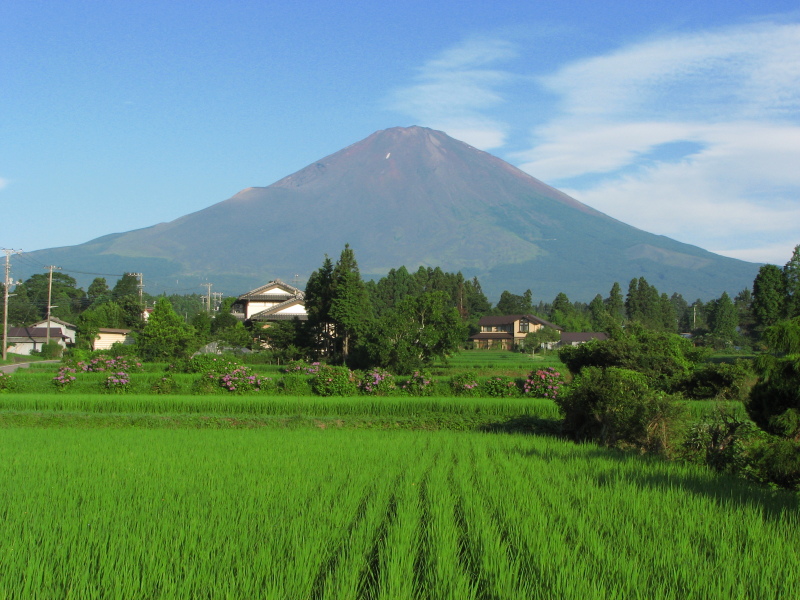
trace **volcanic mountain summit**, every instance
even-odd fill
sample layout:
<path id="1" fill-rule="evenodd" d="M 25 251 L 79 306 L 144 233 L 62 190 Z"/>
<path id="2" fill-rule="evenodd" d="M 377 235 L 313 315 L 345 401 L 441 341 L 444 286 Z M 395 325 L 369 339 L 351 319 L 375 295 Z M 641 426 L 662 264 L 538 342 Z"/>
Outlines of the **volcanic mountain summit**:
<path id="1" fill-rule="evenodd" d="M 381 130 L 266 187 L 251 187 L 222 202 L 167 223 L 125 233 L 108 235 L 78 246 L 44 250 L 33 253 L 64 268 L 145 272 L 148 289 L 173 288 L 177 278 L 183 287 L 210 280 L 230 294 L 238 294 L 278 277 L 287 280 L 298 274 L 304 279 L 321 265 L 325 253 L 335 259 L 346 242 L 354 249 L 364 278 L 378 277 L 397 267 L 439 266 L 445 271 L 461 271 L 467 278 L 477 275 L 488 295 L 496 297 L 504 288 L 518 294 L 530 287 L 537 299 L 551 300 L 561 290 L 573 299 L 588 300 L 597 293 L 606 294 L 616 280 L 625 287 L 631 278 L 643 276 L 661 291 L 682 293 L 687 299 L 716 297 L 724 291 L 735 293 L 751 284 L 759 265 L 715 255 L 701 249 L 631 227 L 585 205 L 491 155 L 434 130 L 418 127 Z"/>

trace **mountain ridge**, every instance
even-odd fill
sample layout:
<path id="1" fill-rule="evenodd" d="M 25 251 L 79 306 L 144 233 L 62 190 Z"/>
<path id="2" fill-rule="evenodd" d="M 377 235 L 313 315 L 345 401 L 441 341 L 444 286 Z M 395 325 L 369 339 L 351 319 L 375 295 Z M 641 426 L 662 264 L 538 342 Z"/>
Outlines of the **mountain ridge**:
<path id="1" fill-rule="evenodd" d="M 321 265 L 325 253 L 335 257 L 346 242 L 354 248 L 364 278 L 378 278 L 392 268 L 430 266 L 478 277 L 487 293 L 496 298 L 503 289 L 519 292 L 531 288 L 536 298 L 548 301 L 562 290 L 575 300 L 590 300 L 596 293 L 606 294 L 615 280 L 624 286 L 631 278 L 643 276 L 661 291 L 679 292 L 689 299 L 718 297 L 723 290 L 733 294 L 751 285 L 759 265 L 715 255 L 702 249 L 632 227 L 582 203 L 496 157 L 435 130 L 415 127 L 382 129 L 265 187 L 246 187 L 228 199 L 168 222 L 124 233 L 106 235 L 77 246 L 37 251 L 43 260 L 120 265 L 120 269 L 143 272 L 146 264 L 155 269 L 149 280 L 156 287 L 174 279 L 186 282 L 223 281 L 228 294 L 239 294 L 275 278 L 291 279 L 296 273 L 304 278 Z"/>

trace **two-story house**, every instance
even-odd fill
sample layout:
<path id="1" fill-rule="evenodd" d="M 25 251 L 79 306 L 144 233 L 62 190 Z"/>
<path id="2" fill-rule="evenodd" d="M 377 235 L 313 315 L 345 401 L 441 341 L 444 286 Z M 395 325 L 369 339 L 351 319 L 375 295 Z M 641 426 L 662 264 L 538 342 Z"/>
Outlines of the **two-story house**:
<path id="1" fill-rule="evenodd" d="M 254 321 L 267 322 L 296 319 L 307 320 L 307 314 L 304 303 L 305 299 L 303 291 L 277 279 L 265 285 L 239 296 L 231 308 L 231 314 L 243 321 Z"/>
<path id="2" fill-rule="evenodd" d="M 533 315 L 508 315 L 504 316 L 483 316 L 479 321 L 480 332 L 468 338 L 474 343 L 475 348 L 487 349 L 492 348 L 499 348 L 511 350 L 523 344 L 524 340 L 528 333 L 535 332 L 544 327 L 550 327 L 559 331 L 564 331 L 561 327 Z"/>

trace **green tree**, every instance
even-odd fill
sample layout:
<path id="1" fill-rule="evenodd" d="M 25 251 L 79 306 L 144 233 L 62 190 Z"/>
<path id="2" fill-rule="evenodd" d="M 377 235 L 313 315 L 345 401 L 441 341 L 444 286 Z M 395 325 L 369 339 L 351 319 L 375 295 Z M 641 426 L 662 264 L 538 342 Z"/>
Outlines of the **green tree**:
<path id="1" fill-rule="evenodd" d="M 318 348 L 333 362 L 345 363 L 353 366 L 363 359 L 360 345 L 369 329 L 372 318 L 372 308 L 366 286 L 361 279 L 360 274 L 353 250 L 346 244 L 335 267 L 327 256 L 321 269 L 312 274 L 306 287 L 306 307 L 309 317 L 309 325 L 318 337 Z"/>
<path id="2" fill-rule="evenodd" d="M 589 305 L 589 309 L 591 318 L 592 329 L 596 331 L 606 331 L 611 325 L 612 318 L 608 311 L 601 295 L 598 293 Z"/>
<path id="3" fill-rule="evenodd" d="M 747 409 L 754 422 L 765 431 L 800 441 L 800 316 L 769 327 L 764 331 L 764 339 L 771 352 L 758 357 L 754 365 L 760 378 L 752 389 Z"/>
<path id="4" fill-rule="evenodd" d="M 111 292 L 104 277 L 96 277 L 87 289 L 87 299 L 90 306 L 108 301 L 110 298 Z"/>
<path id="5" fill-rule="evenodd" d="M 551 327 L 540 327 L 537 331 L 528 333 L 525 337 L 524 342 L 524 346 L 526 350 L 529 350 L 533 353 L 544 344 L 552 342 L 558 342 L 560 339 L 560 331 Z"/>
<path id="6" fill-rule="evenodd" d="M 625 316 L 625 306 L 619 283 L 615 282 L 610 291 L 609 297 L 605 299 L 607 311 L 611 318 L 617 323 L 622 323 Z"/>
<path id="7" fill-rule="evenodd" d="M 663 299 L 654 286 L 649 285 L 645 277 L 631 279 L 625 305 L 628 319 L 633 322 L 637 322 L 649 329 L 660 331 L 665 330 L 665 314 L 668 310 Z"/>
<path id="8" fill-rule="evenodd" d="M 341 357 L 341 362 L 349 365 L 352 361 L 351 352 L 357 348 L 361 340 L 368 330 L 372 317 L 372 312 L 368 294 L 360 274 L 353 250 L 346 244 L 333 271 L 333 296 L 330 308 L 330 315 L 333 321 L 336 333 L 336 354 Z"/>
<path id="9" fill-rule="evenodd" d="M 34 274 L 14 290 L 15 295 L 9 303 L 9 310 L 14 317 L 11 321 L 21 320 L 26 325 L 43 319 L 47 316 L 48 293 L 50 286 L 50 274 Z M 76 287 L 77 282 L 73 277 L 61 272 L 53 271 L 52 276 L 52 287 L 49 294 L 52 308 L 50 315 L 72 322 L 83 309 L 85 302 L 85 294 L 82 289 Z"/>
<path id="10" fill-rule="evenodd" d="M 371 362 L 387 368 L 397 373 L 409 373 L 429 364 L 436 358 L 445 358 L 456 351 L 466 338 L 467 330 L 457 309 L 453 307 L 446 293 L 442 292 L 427 292 L 417 296 L 407 297 L 373 329 L 369 346 Z"/>
<path id="11" fill-rule="evenodd" d="M 726 292 L 723 292 L 722 296 L 711 303 L 709 322 L 711 334 L 716 341 L 715 345 L 720 346 L 731 346 L 738 337 L 737 329 L 738 325 L 738 312 L 734 304 Z"/>
<path id="12" fill-rule="evenodd" d="M 139 292 L 139 282 L 138 278 L 131 274 L 125 274 L 117 282 L 111 292 L 111 299 L 122 308 L 124 315 L 124 327 L 139 330 L 143 327 L 143 313 L 144 307 Z"/>
<path id="13" fill-rule="evenodd" d="M 752 309 L 756 324 L 761 329 L 777 323 L 783 318 L 785 311 L 787 288 L 785 272 L 775 265 L 768 264 L 761 267 L 753 283 L 753 292 Z"/>
<path id="14" fill-rule="evenodd" d="M 796 245 L 794 249 L 792 257 L 785 265 L 783 271 L 786 288 L 785 308 L 787 317 L 792 318 L 800 315 L 800 245 Z"/>
<path id="15" fill-rule="evenodd" d="M 529 314 L 533 311 L 532 302 L 532 293 L 529 288 L 523 295 L 517 295 L 507 291 L 503 291 L 496 306 L 496 311 L 501 315 L 512 315 Z"/>
<path id="16" fill-rule="evenodd" d="M 187 358 L 197 347 L 196 337 L 192 328 L 185 324 L 182 318 L 176 314 L 171 304 L 164 296 L 157 300 L 154 309 L 142 331 L 137 337 L 137 349 L 142 359 L 150 361 L 169 361 Z"/>

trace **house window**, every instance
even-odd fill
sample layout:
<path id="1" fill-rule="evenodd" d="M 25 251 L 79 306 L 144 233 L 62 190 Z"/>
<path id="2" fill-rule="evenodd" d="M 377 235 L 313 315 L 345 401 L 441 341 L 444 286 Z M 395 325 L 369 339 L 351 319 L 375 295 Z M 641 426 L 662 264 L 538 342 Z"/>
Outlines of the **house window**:
<path id="1" fill-rule="evenodd" d="M 529 331 L 529 322 L 522 320 L 524 321 L 520 321 L 519 326 L 519 332 L 524 333 L 528 333 Z"/>

